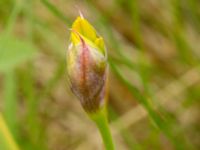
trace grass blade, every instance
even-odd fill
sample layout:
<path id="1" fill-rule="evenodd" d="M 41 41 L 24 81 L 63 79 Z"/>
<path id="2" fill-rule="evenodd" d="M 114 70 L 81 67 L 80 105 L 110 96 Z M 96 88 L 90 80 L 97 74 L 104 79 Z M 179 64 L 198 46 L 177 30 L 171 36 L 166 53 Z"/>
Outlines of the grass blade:
<path id="1" fill-rule="evenodd" d="M 3 150 L 19 150 L 19 149 L 16 144 L 12 137 L 11 133 L 10 133 L 8 128 L 1 113 L 0 114 L 0 149 Z"/>

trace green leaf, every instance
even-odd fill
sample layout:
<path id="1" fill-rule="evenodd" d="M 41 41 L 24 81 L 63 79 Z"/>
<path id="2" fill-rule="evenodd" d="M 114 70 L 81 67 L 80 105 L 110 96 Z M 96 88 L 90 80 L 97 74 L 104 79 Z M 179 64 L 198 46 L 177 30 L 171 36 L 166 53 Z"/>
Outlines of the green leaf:
<path id="1" fill-rule="evenodd" d="M 33 57 L 36 51 L 36 50 L 32 44 L 28 42 L 21 40 L 17 39 L 16 37 L 8 36 L 0 36 L 0 72 L 5 72 L 12 69 L 18 65 Z"/>

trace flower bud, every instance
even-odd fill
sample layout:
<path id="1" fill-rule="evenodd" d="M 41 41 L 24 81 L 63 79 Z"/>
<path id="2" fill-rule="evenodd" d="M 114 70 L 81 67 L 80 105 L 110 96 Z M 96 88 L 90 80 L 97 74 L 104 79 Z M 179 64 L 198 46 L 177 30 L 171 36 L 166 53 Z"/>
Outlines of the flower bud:
<path id="1" fill-rule="evenodd" d="M 94 28 L 82 17 L 78 17 L 72 25 L 71 34 L 70 44 L 67 51 L 67 71 L 69 80 L 73 93 L 77 96 L 86 112 L 90 113 L 95 112 L 101 108 L 101 106 L 105 104 L 106 83 L 108 74 L 107 55 L 106 50 L 104 44 L 103 38 L 98 36 Z"/>

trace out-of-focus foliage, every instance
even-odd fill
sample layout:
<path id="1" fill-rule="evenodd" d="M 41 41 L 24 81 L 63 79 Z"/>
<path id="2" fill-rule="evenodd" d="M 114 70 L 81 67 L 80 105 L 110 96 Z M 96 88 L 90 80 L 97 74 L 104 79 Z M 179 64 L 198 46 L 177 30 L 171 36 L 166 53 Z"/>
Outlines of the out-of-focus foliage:
<path id="1" fill-rule="evenodd" d="M 1 0 L 0 3 L 0 7 L 1 5 L 0 10 L 0 15 L 1 19 L 0 22 L 3 24 L 5 24 L 6 21 L 9 16 L 10 12 L 11 12 L 14 5 L 13 0 Z"/>
<path id="2" fill-rule="evenodd" d="M 101 139 L 95 127 L 86 116 L 77 99 L 71 94 L 66 76 L 66 52 L 69 41 L 69 29 L 73 20 L 78 16 L 80 10 L 104 38 L 107 46 L 110 72 L 109 83 L 109 117 L 116 148 L 118 150 L 196 150 L 200 149 L 200 101 L 200 42 L 200 2 L 196 0 L 92 0 L 6 0 L 0 0 L 0 108 L 9 129 L 18 146 L 23 150 L 85 150 L 102 149 Z"/>
<path id="3" fill-rule="evenodd" d="M 11 37 L 2 37 L 4 36 L 0 37 L 0 54 L 1 52 L 0 59 L 0 71 L 7 71 L 12 69 L 20 63 L 33 57 L 34 55 L 35 50 L 31 44 L 27 41 L 28 42 L 22 41 L 19 40 L 19 39 Z"/>

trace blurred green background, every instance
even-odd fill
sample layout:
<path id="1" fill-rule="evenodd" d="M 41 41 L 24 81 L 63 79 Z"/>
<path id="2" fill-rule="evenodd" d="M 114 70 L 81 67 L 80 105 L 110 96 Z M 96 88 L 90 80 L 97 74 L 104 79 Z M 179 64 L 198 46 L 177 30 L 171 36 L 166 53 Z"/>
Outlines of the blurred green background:
<path id="1" fill-rule="evenodd" d="M 109 120 L 117 150 L 200 150 L 200 48 L 200 0 L 194 0 L 69 0 L 0 0 L 0 110 L 15 141 L 21 150 L 99 150 L 103 149 L 101 138 L 95 126 L 90 120 L 82 109 L 78 100 L 70 91 L 66 75 L 66 63 L 65 56 L 69 41 L 69 29 L 81 10 L 86 19 L 90 21 L 93 25 L 104 38 L 107 46 L 110 67 L 109 100 Z M 0 143 L 0 150 L 7 150 L 2 148 Z"/>

